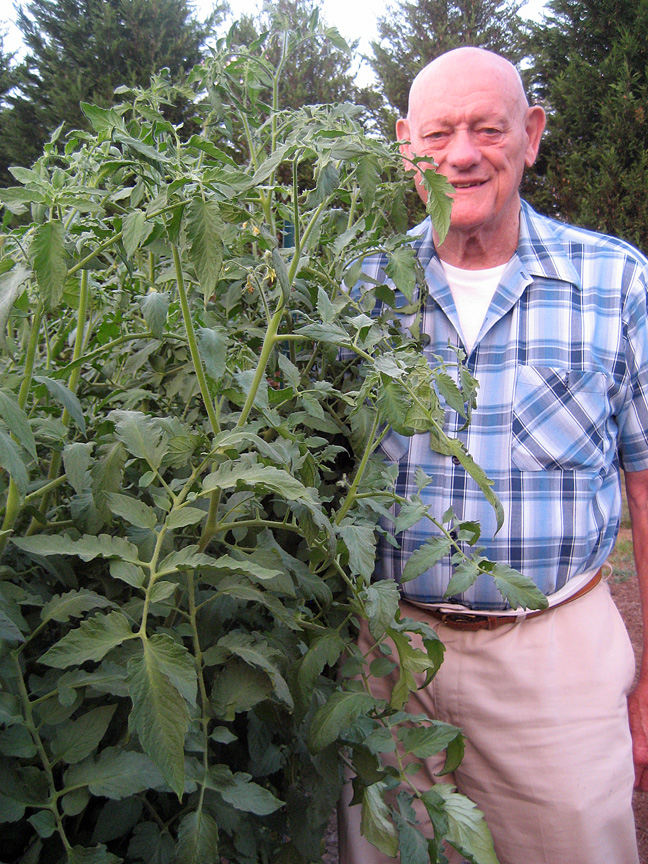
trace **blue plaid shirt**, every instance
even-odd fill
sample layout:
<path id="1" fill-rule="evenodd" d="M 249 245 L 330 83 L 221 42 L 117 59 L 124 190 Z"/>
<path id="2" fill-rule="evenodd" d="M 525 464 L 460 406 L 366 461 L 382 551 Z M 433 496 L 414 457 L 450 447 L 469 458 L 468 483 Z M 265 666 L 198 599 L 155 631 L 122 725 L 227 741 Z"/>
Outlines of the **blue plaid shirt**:
<path id="1" fill-rule="evenodd" d="M 466 364 L 479 383 L 478 404 L 468 430 L 459 431 L 464 420 L 448 407 L 445 417 L 445 433 L 463 440 L 470 454 L 491 479 L 505 512 L 504 525 L 496 535 L 495 513 L 461 465 L 430 450 L 428 434 L 405 437 L 391 431 L 382 444 L 384 457 L 398 464 L 397 494 L 409 496 L 418 490 L 413 476 L 418 465 L 434 480 L 419 493 L 436 518 L 452 507 L 459 520 L 477 520 L 483 529 L 480 541 L 488 558 L 509 565 L 530 577 L 545 594 L 552 594 L 577 574 L 600 567 L 611 551 L 619 528 L 621 508 L 619 465 L 629 471 L 648 469 L 648 322 L 647 309 L 648 261 L 636 250 L 622 241 L 563 224 L 540 215 L 522 202 L 519 245 L 504 273 Z M 451 364 L 457 357 L 447 344 L 463 347 L 460 324 L 447 280 L 434 248 L 429 218 L 412 230 L 413 244 L 430 288 L 420 329 L 430 337 L 425 356 L 441 355 Z M 426 540 L 434 526 L 425 518 L 397 536 L 399 550 L 381 539 L 376 578 L 398 578 L 410 554 Z M 441 600 L 453 570 L 448 556 L 418 578 L 403 585 L 403 594 L 416 601 L 433 602 Z M 476 609 L 498 609 L 504 605 L 490 577 L 484 575 L 458 600 Z M 363 262 L 363 273 L 389 284 L 383 270 L 386 260 L 378 255 Z"/>

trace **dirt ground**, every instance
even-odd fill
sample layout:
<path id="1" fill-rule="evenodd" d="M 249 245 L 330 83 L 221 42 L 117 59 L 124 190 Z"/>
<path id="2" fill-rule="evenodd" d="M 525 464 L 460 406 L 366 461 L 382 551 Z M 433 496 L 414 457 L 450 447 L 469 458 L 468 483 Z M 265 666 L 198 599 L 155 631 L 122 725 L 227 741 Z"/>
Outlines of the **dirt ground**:
<path id="1" fill-rule="evenodd" d="M 624 526 L 620 532 L 615 549 L 610 561 L 613 567 L 613 573 L 610 579 L 611 591 L 628 629 L 638 663 L 639 661 L 642 638 L 642 625 L 632 548 L 630 529 Z M 641 864 L 648 864 L 648 792 L 636 792 L 633 800 Z"/>

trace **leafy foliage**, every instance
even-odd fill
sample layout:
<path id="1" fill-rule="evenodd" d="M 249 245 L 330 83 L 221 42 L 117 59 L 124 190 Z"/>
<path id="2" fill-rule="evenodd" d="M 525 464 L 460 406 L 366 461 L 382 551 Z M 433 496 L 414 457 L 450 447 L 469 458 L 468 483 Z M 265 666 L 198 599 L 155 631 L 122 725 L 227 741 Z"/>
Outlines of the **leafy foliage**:
<path id="1" fill-rule="evenodd" d="M 396 585 L 371 585 L 377 519 L 396 503 L 399 529 L 419 518 L 432 518 L 461 564 L 492 573 L 524 603 L 537 602 L 527 583 L 459 547 L 477 543 L 478 527 L 428 513 L 420 501 L 395 499 L 393 471 L 375 452 L 391 421 L 406 433 L 429 432 L 431 445 L 456 454 L 488 495 L 488 478 L 441 429 L 439 392 L 469 417 L 476 384 L 460 366 L 429 369 L 395 312 L 397 288 L 416 306 L 419 274 L 398 226 L 403 220 L 398 151 L 364 135 L 351 105 L 280 111 L 275 103 L 282 60 L 274 68 L 260 42 L 245 53 L 226 41 L 189 79 L 206 134 L 184 140 L 163 113 L 164 89 L 160 82 L 116 106 L 83 105 L 92 130 L 52 141 L 32 169 L 12 169 L 18 184 L 0 193 L 7 213 L 21 218 L 2 238 L 0 305 L 4 347 L 0 365 L 2 526 L 0 584 L 0 813 L 4 858 L 46 862 L 235 862 L 315 860 L 351 756 L 367 837 L 406 863 L 419 861 L 427 843 L 419 832 L 405 787 L 396 809 L 384 797 L 408 776 L 383 770 L 379 755 L 400 741 L 409 754 L 446 750 L 449 767 L 461 758 L 460 730 L 408 715 L 405 707 L 417 673 L 434 676 L 443 652 L 433 631 L 423 633 L 426 652 L 410 646 L 408 628 L 421 626 L 400 618 Z M 441 863 L 443 838 L 476 863 L 494 860 L 481 814 L 445 786 L 424 800 L 437 832 L 429 854 Z M 371 698 L 365 659 L 354 645 L 354 621 L 365 618 L 377 643 L 397 645 L 402 674 L 389 706 Z M 358 296 L 343 289 L 343 279 L 359 278 L 364 256 L 381 248 L 391 255 L 394 286 L 370 285 Z M 437 209 L 447 208 L 442 178 L 428 178 Z"/>
<path id="2" fill-rule="evenodd" d="M 496 51 L 515 63 L 521 58 L 523 51 L 521 24 L 518 12 L 522 4 L 505 0 L 401 0 L 389 8 L 388 13 L 378 20 L 378 40 L 372 43 L 373 57 L 368 59 L 380 83 L 379 88 L 387 103 L 379 117 L 379 126 L 388 139 L 393 139 L 395 119 L 406 115 L 409 89 L 413 78 L 427 63 L 449 50 L 463 46 L 477 46 Z"/>
<path id="3" fill-rule="evenodd" d="M 222 5 L 216 4 L 211 20 L 202 25 L 193 17 L 191 5 L 185 0 L 31 0 L 18 8 L 17 22 L 26 50 L 26 56 L 13 71 L 15 90 L 8 95 L 0 130 L 0 168 L 6 186 L 8 165 L 30 163 L 38 157 L 44 144 L 62 122 L 69 128 L 88 128 L 79 106 L 83 100 L 107 107 L 115 102 L 114 90 L 120 86 L 146 86 L 153 75 L 166 68 L 171 78 L 179 84 L 184 76 L 201 58 L 202 47 L 214 21 L 222 17 Z M 187 123 L 191 115 L 185 93 L 167 88 L 165 114 L 176 122 L 182 117 Z"/>
<path id="4" fill-rule="evenodd" d="M 648 4 L 645 0 L 591 3 L 580 0 L 554 0 L 549 3 L 543 20 L 534 26 L 530 47 L 533 58 L 533 79 L 536 95 L 544 100 L 549 111 L 548 129 L 537 171 L 529 185 L 529 196 L 537 206 L 566 220 L 624 238 L 644 249 L 648 249 L 648 183 L 648 137 L 645 111 L 648 94 L 647 51 L 644 36 L 648 25 Z"/>

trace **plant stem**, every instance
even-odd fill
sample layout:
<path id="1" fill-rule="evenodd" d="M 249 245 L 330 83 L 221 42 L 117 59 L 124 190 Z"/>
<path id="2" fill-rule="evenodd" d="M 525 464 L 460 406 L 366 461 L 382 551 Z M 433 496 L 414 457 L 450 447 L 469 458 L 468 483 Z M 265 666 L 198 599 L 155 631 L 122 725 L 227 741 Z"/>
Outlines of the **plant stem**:
<path id="1" fill-rule="evenodd" d="M 375 437 L 379 422 L 378 412 L 376 413 L 364 452 L 353 481 L 335 521 L 336 525 L 339 525 L 355 501 L 357 491 L 365 471 L 370 456 L 387 433 L 389 427 L 386 427 L 376 439 Z"/>
<path id="2" fill-rule="evenodd" d="M 264 339 L 255 374 L 246 400 L 235 428 L 241 428 L 246 422 L 252 408 L 272 351 L 276 341 L 279 341 L 277 335 L 278 329 L 283 316 L 284 306 L 280 303 L 268 325 Z"/>
<path id="3" fill-rule="evenodd" d="M 38 753 L 48 781 L 51 803 L 42 807 L 52 813 L 55 820 L 57 832 L 65 849 L 68 862 L 72 851 L 72 847 L 66 835 L 62 818 L 58 810 L 57 802 L 58 797 L 51 763 L 47 754 L 33 718 L 32 708 L 17 654 L 12 653 L 12 659 L 15 667 L 21 702 L 23 710 L 24 724 L 30 734 Z"/>
<path id="4" fill-rule="evenodd" d="M 29 339 L 26 352 L 24 372 L 18 396 L 18 404 L 24 412 L 31 384 L 43 312 L 42 301 L 38 301 L 33 317 Z M 20 494 L 17 486 L 13 478 L 10 478 L 4 519 L 0 530 L 5 531 L 12 530 L 19 515 L 21 507 L 20 500 Z M 0 552 L 4 549 L 8 540 L 8 534 L 0 537 Z"/>
<path id="5" fill-rule="evenodd" d="M 173 245 L 173 256 L 182 313 L 194 370 L 196 374 L 202 397 L 212 429 L 214 436 L 218 435 L 221 430 L 210 393 L 197 346 L 197 342 L 186 291 L 178 247 Z"/>

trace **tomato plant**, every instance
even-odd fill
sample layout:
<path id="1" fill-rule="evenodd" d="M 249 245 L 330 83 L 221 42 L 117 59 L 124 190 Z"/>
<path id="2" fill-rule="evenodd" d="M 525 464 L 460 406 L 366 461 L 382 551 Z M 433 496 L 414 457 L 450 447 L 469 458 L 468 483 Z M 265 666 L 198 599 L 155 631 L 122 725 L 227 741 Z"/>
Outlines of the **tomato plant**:
<path id="1" fill-rule="evenodd" d="M 394 470 L 376 452 L 391 422 L 408 433 L 427 431 L 458 455 L 488 495 L 488 482 L 466 453 L 437 429 L 440 386 L 469 408 L 476 384 L 463 372 L 453 384 L 423 363 L 415 336 L 399 327 L 397 292 L 414 314 L 425 290 L 405 233 L 403 169 L 396 149 L 366 135 L 353 105 L 317 106 L 283 112 L 275 101 L 284 58 L 304 34 L 282 34 L 283 52 L 276 68 L 265 56 L 263 39 L 243 51 L 222 40 L 212 58 L 194 70 L 183 95 L 192 98 L 204 133 L 187 138 L 164 117 L 175 88 L 162 73 L 146 90 L 121 90 L 122 102 L 111 109 L 83 105 L 94 133 L 57 131 L 34 167 L 11 169 L 19 184 L 0 193 L 6 214 L 0 261 L 0 479 L 3 498 L 0 575 L 0 835 L 3 860 L 31 862 L 237 862 L 318 860 L 346 766 L 354 770 L 368 838 L 382 849 L 406 862 L 443 861 L 443 837 L 476 863 L 495 861 L 487 830 L 476 809 L 445 785 L 435 803 L 436 840 L 424 842 L 406 806 L 396 815 L 383 796 L 403 779 L 381 769 L 380 756 L 399 736 L 407 753 L 446 749 L 449 768 L 462 757 L 461 732 L 429 719 L 402 736 L 413 671 L 435 674 L 444 651 L 433 630 L 424 633 L 427 652 L 402 651 L 402 679 L 390 705 L 371 698 L 364 658 L 353 645 L 354 625 L 364 617 L 378 642 L 421 626 L 400 617 L 395 583 L 372 583 L 378 517 L 393 518 L 392 503 L 421 515 L 419 503 L 394 499 Z M 363 258 L 380 249 L 391 255 L 390 282 L 348 291 L 361 277 Z M 443 231 L 450 211 L 444 180 L 428 175 L 435 224 Z"/>

